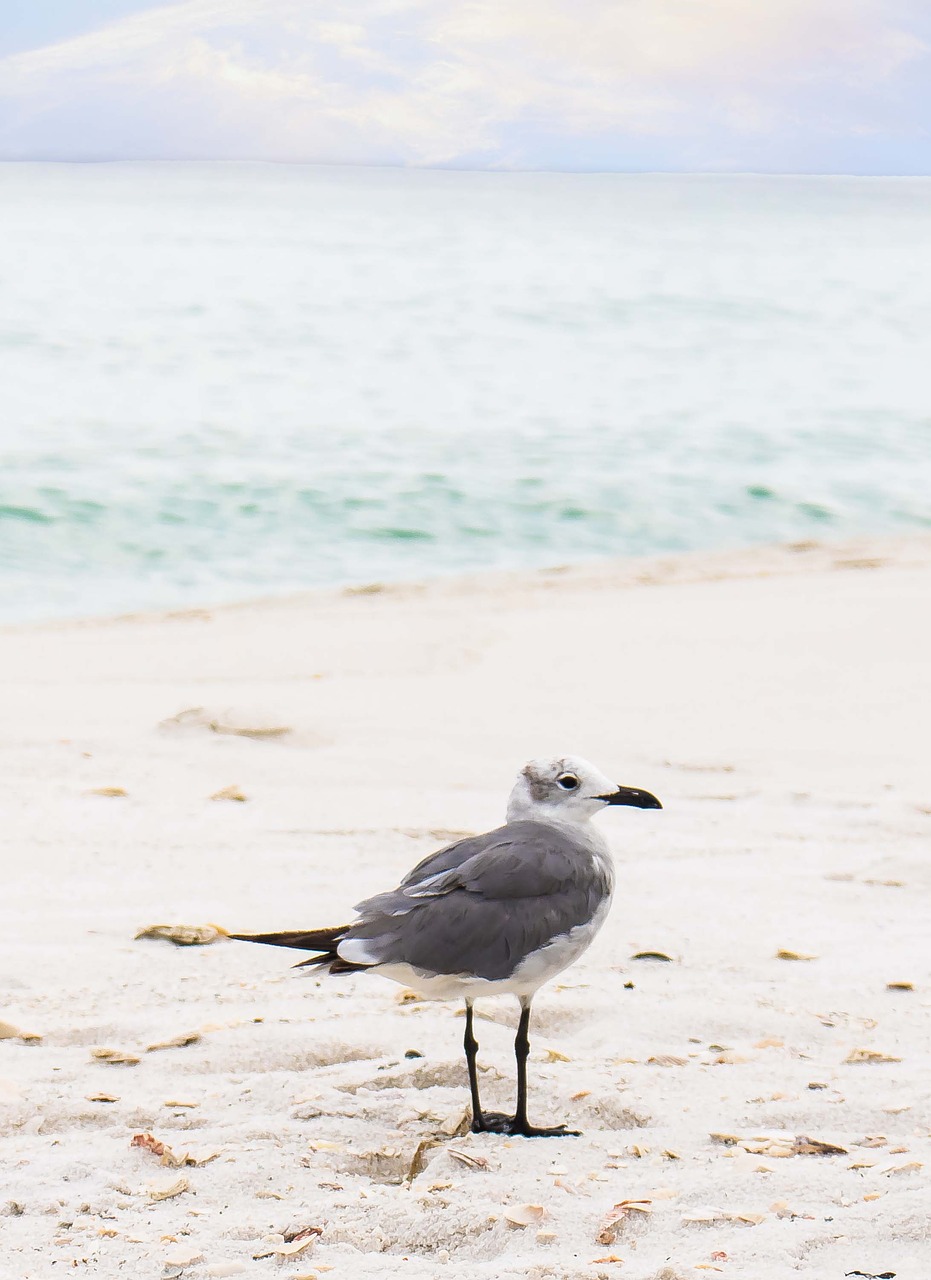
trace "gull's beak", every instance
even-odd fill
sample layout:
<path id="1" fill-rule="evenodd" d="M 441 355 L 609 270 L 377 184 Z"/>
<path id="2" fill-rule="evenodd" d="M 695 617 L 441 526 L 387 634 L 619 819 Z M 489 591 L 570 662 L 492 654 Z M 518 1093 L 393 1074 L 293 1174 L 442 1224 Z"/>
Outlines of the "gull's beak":
<path id="1" fill-rule="evenodd" d="M 644 809 L 659 809 L 663 807 L 660 801 L 650 792 L 635 788 L 619 786 L 616 791 L 596 797 L 609 805 L 620 805 L 636 807 Z"/>

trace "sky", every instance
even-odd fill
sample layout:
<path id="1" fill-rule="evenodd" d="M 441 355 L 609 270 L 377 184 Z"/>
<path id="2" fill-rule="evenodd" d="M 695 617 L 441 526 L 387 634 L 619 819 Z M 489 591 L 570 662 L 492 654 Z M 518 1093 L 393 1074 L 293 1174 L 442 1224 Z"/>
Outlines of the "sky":
<path id="1" fill-rule="evenodd" d="M 351 0 L 184 0 L 170 4 L 121 0 L 0 0 L 0 160 L 218 159 L 503 169 L 891 174 L 931 174 L 931 0 Z"/>

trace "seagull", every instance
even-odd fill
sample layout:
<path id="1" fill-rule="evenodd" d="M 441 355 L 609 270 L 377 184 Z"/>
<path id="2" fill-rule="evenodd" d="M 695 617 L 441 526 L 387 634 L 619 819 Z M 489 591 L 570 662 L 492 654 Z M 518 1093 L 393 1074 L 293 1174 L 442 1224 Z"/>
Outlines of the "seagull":
<path id="1" fill-rule="evenodd" d="M 394 889 L 367 899 L 356 906 L 357 919 L 347 925 L 303 931 L 230 935 L 239 940 L 297 949 L 314 954 L 300 964 L 338 975 L 368 971 L 390 978 L 428 998 L 465 1000 L 465 1047 L 474 1131 L 528 1137 L 579 1136 L 564 1125 L 547 1128 L 531 1125 L 527 1113 L 527 1063 L 532 999 L 539 988 L 577 960 L 590 944 L 607 917 L 614 889 L 614 868 L 606 840 L 588 821 L 608 805 L 660 810 L 662 804 L 649 791 L 614 784 L 590 763 L 576 756 L 530 760 L 521 771 L 510 794 L 504 826 L 458 841 L 427 856 Z M 478 1044 L 473 1029 L 474 1000 L 500 994 L 516 995 L 521 1009 L 515 1041 L 517 1100 L 514 1116 L 482 1110 L 477 1073 Z"/>

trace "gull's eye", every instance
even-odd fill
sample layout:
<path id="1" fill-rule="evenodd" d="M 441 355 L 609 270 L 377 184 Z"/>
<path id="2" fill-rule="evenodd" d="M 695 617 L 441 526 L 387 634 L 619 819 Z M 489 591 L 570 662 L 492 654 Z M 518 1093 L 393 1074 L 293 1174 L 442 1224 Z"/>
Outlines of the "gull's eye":
<path id="1" fill-rule="evenodd" d="M 558 786 L 567 791 L 571 791 L 577 789 L 580 784 L 578 777 L 570 773 L 565 773 L 556 779 Z"/>

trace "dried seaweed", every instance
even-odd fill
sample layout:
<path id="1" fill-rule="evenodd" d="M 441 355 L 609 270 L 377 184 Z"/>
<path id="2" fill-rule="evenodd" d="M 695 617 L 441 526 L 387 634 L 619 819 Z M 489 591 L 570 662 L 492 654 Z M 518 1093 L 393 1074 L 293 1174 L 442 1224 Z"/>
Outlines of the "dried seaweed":
<path id="1" fill-rule="evenodd" d="M 134 936 L 134 940 L 154 938 L 171 942 L 177 946 L 197 946 L 215 943 L 229 936 L 228 931 L 216 924 L 208 924 L 197 926 L 178 924 L 171 925 L 159 924 L 140 929 Z"/>

